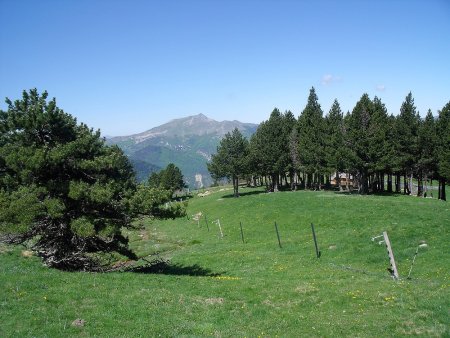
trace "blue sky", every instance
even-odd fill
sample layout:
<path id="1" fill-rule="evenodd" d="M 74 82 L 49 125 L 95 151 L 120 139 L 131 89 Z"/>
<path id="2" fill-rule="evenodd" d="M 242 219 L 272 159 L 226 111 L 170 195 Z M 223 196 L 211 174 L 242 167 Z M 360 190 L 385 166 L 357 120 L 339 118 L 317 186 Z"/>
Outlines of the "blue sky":
<path id="1" fill-rule="evenodd" d="M 58 106 L 95 129 L 100 128 L 104 135 L 125 135 L 141 132 L 176 118 L 202 113 L 217 120 L 236 120 L 258 123 L 268 118 L 272 109 L 291 110 L 297 117 L 304 108 L 311 86 L 315 86 L 323 111 L 327 113 L 336 97 L 344 111 L 351 110 L 363 93 L 380 97 L 390 113 L 397 114 L 406 95 L 411 91 L 422 116 L 430 109 L 436 114 L 450 99 L 450 0 L 337 1 L 201 0 L 166 1 L 70 0 L 38 1 L 0 0 L 0 109 L 6 109 L 3 98 L 19 99 L 22 90 L 36 87 L 39 91 L 48 90 L 50 97 L 56 97 Z"/>

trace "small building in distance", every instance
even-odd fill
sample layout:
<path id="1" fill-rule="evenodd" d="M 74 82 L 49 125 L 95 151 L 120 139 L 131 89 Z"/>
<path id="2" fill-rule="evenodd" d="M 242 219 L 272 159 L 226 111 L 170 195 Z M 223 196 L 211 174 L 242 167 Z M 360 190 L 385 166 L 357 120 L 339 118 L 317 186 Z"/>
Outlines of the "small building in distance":
<path id="1" fill-rule="evenodd" d="M 354 188 L 356 181 L 354 180 L 354 176 L 348 173 L 338 173 L 340 182 L 340 185 L 339 189 L 342 190 L 351 190 Z M 335 187 L 338 187 L 338 182 L 336 173 L 335 173 L 331 175 L 330 184 Z"/>

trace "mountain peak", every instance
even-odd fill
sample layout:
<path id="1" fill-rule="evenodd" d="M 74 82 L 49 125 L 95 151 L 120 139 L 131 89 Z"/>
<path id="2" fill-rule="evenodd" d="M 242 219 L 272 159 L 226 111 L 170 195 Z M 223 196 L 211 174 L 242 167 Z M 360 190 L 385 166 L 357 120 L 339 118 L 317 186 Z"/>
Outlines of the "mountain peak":
<path id="1" fill-rule="evenodd" d="M 170 121 L 164 124 L 141 133 L 133 135 L 113 138 L 110 141 L 115 142 L 126 140 L 126 139 L 134 141 L 134 143 L 140 143 L 150 139 L 172 137 L 179 137 L 184 138 L 192 136 L 214 135 L 220 138 L 235 128 L 237 128 L 242 131 L 249 130 L 251 135 L 258 125 L 236 121 L 223 121 L 219 122 L 206 116 L 202 113 L 199 114 L 176 119 Z"/>
<path id="2" fill-rule="evenodd" d="M 190 183 L 191 187 L 195 186 L 197 174 L 201 174 L 203 178 L 203 184 L 207 185 L 212 182 L 206 166 L 206 162 L 216 150 L 222 137 L 237 127 L 247 138 L 256 131 L 257 125 L 235 121 L 216 121 L 203 114 L 198 114 L 174 120 L 139 134 L 108 139 L 108 144 L 117 144 L 131 160 L 140 178 L 144 179 L 156 168 L 163 168 L 169 163 L 173 163 L 181 169 L 186 180 Z"/>

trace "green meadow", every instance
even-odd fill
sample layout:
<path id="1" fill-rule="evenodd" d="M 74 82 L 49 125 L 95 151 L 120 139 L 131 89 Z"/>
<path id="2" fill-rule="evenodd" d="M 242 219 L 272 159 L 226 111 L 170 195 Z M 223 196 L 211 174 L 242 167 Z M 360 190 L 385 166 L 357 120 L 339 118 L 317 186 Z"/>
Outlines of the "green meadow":
<path id="1" fill-rule="evenodd" d="M 354 337 L 428 336 L 449 336 L 450 284 L 449 275 L 450 259 L 449 240 L 450 218 L 450 204 L 441 201 L 400 195 L 366 196 L 309 191 L 265 193 L 259 189 L 243 188 L 239 198 L 232 198 L 232 188 L 211 189 L 204 197 L 195 196 L 189 200 L 188 217 L 165 221 L 145 219 L 141 221 L 142 228 L 128 233 L 131 246 L 141 258 L 131 272 L 125 263 L 121 271 L 102 273 L 66 272 L 45 268 L 36 256 L 27 257 L 24 247 L 0 246 L 0 337 L 52 337 L 75 336 L 126 337 L 174 336 L 253 337 L 349 336 Z M 384 244 L 371 239 L 386 230 L 391 242 L 400 277 L 398 281 L 390 277 L 388 255 Z M 310 224 L 314 223 L 321 257 L 317 259 Z M 412 261 L 419 244 L 424 244 L 419 249 L 409 278 Z M 275 229 L 275 221 L 278 226 L 281 244 L 280 248 Z M 241 237 L 240 222 L 243 230 L 244 244 Z M 73 322 L 77 319 L 83 320 L 80 325 Z"/>

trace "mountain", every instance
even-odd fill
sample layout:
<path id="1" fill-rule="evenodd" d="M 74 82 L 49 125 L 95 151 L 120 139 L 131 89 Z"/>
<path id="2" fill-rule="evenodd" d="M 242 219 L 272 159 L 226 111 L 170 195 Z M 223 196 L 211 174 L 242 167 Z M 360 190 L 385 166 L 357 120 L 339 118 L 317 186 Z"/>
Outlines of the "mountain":
<path id="1" fill-rule="evenodd" d="M 135 135 L 107 138 L 107 144 L 117 144 L 130 159 L 136 171 L 138 179 L 142 181 L 147 179 L 150 173 L 166 167 L 168 163 L 173 163 L 180 168 L 188 185 L 192 188 L 211 185 L 212 181 L 207 169 L 206 163 L 216 151 L 221 139 L 227 132 L 231 132 L 234 128 L 238 128 L 244 136 L 249 137 L 256 131 L 258 125 L 236 121 L 226 121 L 218 122 L 202 114 L 173 120 L 165 124 Z"/>

